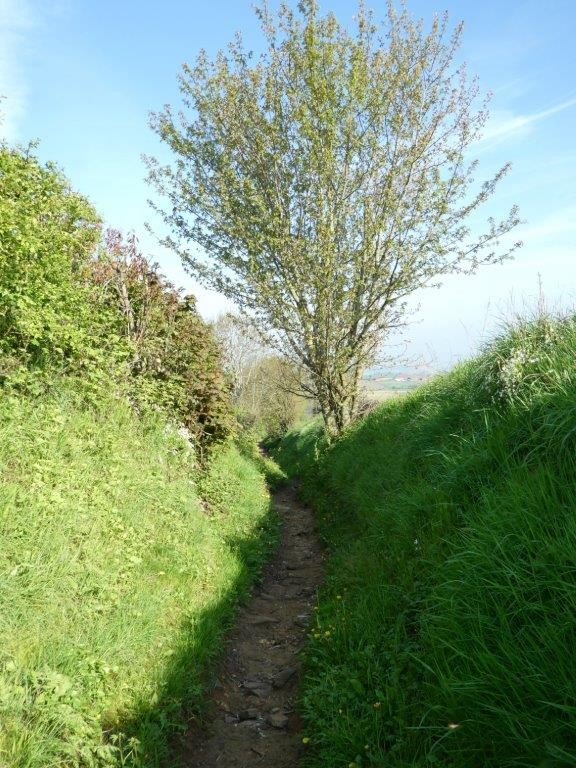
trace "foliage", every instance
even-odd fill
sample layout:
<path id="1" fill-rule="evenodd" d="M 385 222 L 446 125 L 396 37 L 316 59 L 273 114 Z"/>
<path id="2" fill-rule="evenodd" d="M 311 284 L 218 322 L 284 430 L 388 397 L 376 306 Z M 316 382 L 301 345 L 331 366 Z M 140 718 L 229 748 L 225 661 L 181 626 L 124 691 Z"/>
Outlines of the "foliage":
<path id="1" fill-rule="evenodd" d="M 205 702 L 206 674 L 239 599 L 244 596 L 276 538 L 275 523 L 260 463 L 225 440 L 233 426 L 226 379 L 222 371 L 219 345 L 196 311 L 193 297 L 182 297 L 137 250 L 135 237 L 126 240 L 111 230 L 100 243 L 100 221 L 90 204 L 73 190 L 55 165 L 42 165 L 30 152 L 4 146 L 0 147 L 0 687 L 0 765 L 12 768 L 40 768 L 47 765 L 74 768 L 151 768 L 167 763 L 170 743 L 184 723 L 184 712 L 198 714 Z M 267 475 L 274 476 L 274 462 L 266 461 Z"/>
<path id="2" fill-rule="evenodd" d="M 164 243 L 176 249 L 195 276 L 233 300 L 257 322 L 260 332 L 302 370 L 301 386 L 318 400 L 328 430 L 340 432 L 354 412 L 360 374 L 385 336 L 404 322 L 406 298 L 420 287 L 437 282 L 448 273 L 472 273 L 482 264 L 501 261 L 519 244 L 499 250 L 498 239 L 519 223 L 515 207 L 500 223 L 490 219 L 483 235 L 472 236 L 467 221 L 493 193 L 509 166 L 474 188 L 475 162 L 468 161 L 470 147 L 477 141 L 487 118 L 486 103 L 478 105 L 478 87 L 455 62 L 462 26 L 449 33 L 447 18 L 434 20 L 429 33 L 403 9 L 398 14 L 390 1 L 386 22 L 381 32 L 361 4 L 354 33 L 347 32 L 331 14 L 321 18 L 316 0 L 301 0 L 296 13 L 283 3 L 275 20 L 264 3 L 258 9 L 267 48 L 257 61 L 245 50 L 239 37 L 212 62 L 203 51 L 193 66 L 184 65 L 179 81 L 186 113 L 168 108 L 153 116 L 152 126 L 175 157 L 172 167 L 149 158 L 150 181 L 167 201 L 166 209 L 157 208 L 173 233 Z M 191 242 L 202 246 L 202 251 L 188 248 Z"/>
<path id="3" fill-rule="evenodd" d="M 52 164 L 42 165 L 31 152 L 0 147 L 0 385 L 41 392 L 49 386 L 53 373 L 63 372 L 93 381 L 96 400 L 101 389 L 112 387 L 128 396 L 140 410 L 150 405 L 161 408 L 168 418 L 185 426 L 200 452 L 229 435 L 233 424 L 228 395 L 228 385 L 222 373 L 219 350 L 209 328 L 199 317 L 192 297 L 182 297 L 137 250 L 135 237 L 124 242 L 120 234 L 109 229 L 99 249 L 100 221 L 92 206 L 72 189 L 62 173 Z"/>
<path id="4" fill-rule="evenodd" d="M 131 398 L 141 409 L 151 405 L 158 407 L 171 419 L 184 426 L 201 452 L 215 443 L 223 441 L 231 432 L 233 425 L 228 383 L 223 374 L 220 351 L 210 328 L 197 313 L 194 296 L 185 296 L 161 275 L 157 265 L 151 263 L 139 252 L 135 236 L 130 236 L 125 241 L 117 230 L 107 230 L 103 247 L 87 267 L 86 278 L 93 288 L 93 298 L 96 303 L 112 310 L 110 334 L 122 336 L 131 349 L 129 364 Z"/>
<path id="5" fill-rule="evenodd" d="M 239 420 L 244 427 L 258 427 L 269 437 L 283 435 L 302 415 L 307 403 L 297 394 L 298 382 L 298 372 L 290 361 L 263 346 L 253 326 L 241 317 L 229 313 L 217 319 L 213 326 L 214 332 L 222 347 L 224 368 L 232 380 L 233 399 Z"/>
<path id="6" fill-rule="evenodd" d="M 519 317 L 491 344 L 489 353 L 482 356 L 477 369 L 477 387 L 494 401 L 512 403 L 521 401 L 527 405 L 536 398 L 544 396 L 546 392 L 555 392 L 570 385 L 571 372 L 569 367 L 559 367 L 556 362 L 561 354 L 567 361 L 572 354 L 576 332 L 576 319 L 572 316 L 554 317 L 541 310 L 534 318 Z"/>
<path id="7" fill-rule="evenodd" d="M 188 444 L 160 419 L 148 415 L 138 419 L 125 402 L 101 395 L 99 405 L 89 405 L 69 382 L 53 388 L 53 396 L 36 399 L 5 397 L 0 406 L 0 629 L 3 644 L 0 653 L 0 764 L 14 768 L 39 768 L 47 764 L 99 768 L 115 766 L 158 766 L 165 759 L 169 742 L 183 722 L 183 709 L 197 711 L 202 706 L 206 666 L 221 647 L 221 636 L 232 615 L 235 602 L 246 590 L 274 541 L 275 527 L 263 478 L 255 464 L 229 445 L 214 452 L 210 466 L 200 474 Z M 210 507 L 207 515 L 198 497 L 198 483 Z"/>
<path id="8" fill-rule="evenodd" d="M 295 393 L 296 380 L 294 367 L 289 360 L 278 355 L 269 355 L 261 359 L 255 371 L 251 394 L 252 404 L 252 412 L 255 418 L 262 426 L 266 435 L 271 437 L 283 435 L 294 425 L 303 413 L 306 404 L 304 400 Z M 246 403 L 245 412 L 249 412 Z"/>
<path id="9" fill-rule="evenodd" d="M 406 396 L 388 402 L 348 429 L 341 439 L 326 447 L 319 424 L 288 435 L 274 452 L 284 469 L 302 473 L 304 495 L 316 506 L 320 527 L 332 552 L 327 580 L 307 652 L 302 706 L 309 743 L 305 766 L 331 765 L 487 767 L 575 765 L 576 689 L 574 679 L 576 551 L 574 434 L 576 322 L 574 317 L 552 318 L 542 315 L 505 330 L 478 358 Z"/>
<path id="10" fill-rule="evenodd" d="M 259 430 L 257 430 L 245 427 L 236 435 L 235 442 L 241 454 L 257 465 L 265 478 L 268 487 L 273 490 L 285 484 L 288 478 L 286 474 L 272 458 L 262 448 L 260 439 L 261 435 Z"/>
<path id="11" fill-rule="evenodd" d="M 0 145 L 0 383 L 24 365 L 62 365 L 93 353 L 95 344 L 90 327 L 90 309 L 86 294 L 78 285 L 78 273 L 91 254 L 99 237 L 100 221 L 94 209 L 86 199 L 72 190 L 68 181 L 53 164 L 42 165 L 32 152 L 32 147 L 25 151 Z"/>
<path id="12" fill-rule="evenodd" d="M 260 362 L 268 352 L 262 343 L 253 327 L 241 317 L 229 312 L 218 317 L 213 324 L 213 331 L 222 349 L 223 365 L 232 382 L 232 398 L 237 405 L 242 399 L 250 402 L 250 398 L 247 394 L 253 387 L 255 373 Z"/>

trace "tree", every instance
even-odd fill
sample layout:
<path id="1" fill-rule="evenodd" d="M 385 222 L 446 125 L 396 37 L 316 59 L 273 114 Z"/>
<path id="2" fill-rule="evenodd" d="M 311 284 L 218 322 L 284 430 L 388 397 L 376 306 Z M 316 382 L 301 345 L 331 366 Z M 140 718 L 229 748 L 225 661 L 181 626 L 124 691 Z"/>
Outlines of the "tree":
<path id="1" fill-rule="evenodd" d="M 257 406 L 256 416 L 258 421 L 263 427 L 268 437 L 282 437 L 295 423 L 305 410 L 305 402 L 295 394 L 293 383 L 295 378 L 293 365 L 290 360 L 277 354 L 269 354 L 260 360 L 255 372 L 254 379 L 251 385 L 253 400 Z"/>
<path id="2" fill-rule="evenodd" d="M 294 423 L 304 408 L 304 401 L 297 397 L 298 373 L 291 361 L 264 347 L 252 325 L 239 316 L 229 312 L 220 316 L 213 324 L 214 333 L 220 344 L 222 351 L 224 369 L 232 380 L 232 396 L 239 420 L 245 425 L 261 425 L 269 436 L 284 434 Z"/>
<path id="3" fill-rule="evenodd" d="M 222 349 L 223 365 L 232 382 L 232 397 L 236 405 L 245 404 L 246 394 L 253 384 L 259 364 L 267 353 L 253 327 L 239 316 L 229 312 L 219 316 L 213 323 L 213 331 Z"/>
<path id="4" fill-rule="evenodd" d="M 447 17 L 435 20 L 428 32 L 403 9 L 398 13 L 390 2 L 382 33 L 361 4 L 354 34 L 343 28 L 331 14 L 321 18 L 316 0 L 301 0 L 295 12 L 283 3 L 275 20 L 264 3 L 257 10 L 268 47 L 258 60 L 245 50 L 239 37 L 212 62 L 201 52 L 194 66 L 184 65 L 179 81 L 185 110 L 176 115 L 170 107 L 152 116 L 152 126 L 175 156 L 171 166 L 148 157 L 150 181 L 168 202 L 167 207 L 155 206 L 172 232 L 164 242 L 179 252 L 187 268 L 203 283 L 223 293 L 253 318 L 266 342 L 294 360 L 303 371 L 302 387 L 317 399 L 329 431 L 340 433 L 353 414 L 362 369 L 372 361 L 381 339 L 405 322 L 405 301 L 416 289 L 437 282 L 448 273 L 473 273 L 480 265 L 502 261 L 520 244 L 499 250 L 498 240 L 518 223 L 516 207 L 501 222 L 490 219 L 482 235 L 472 237 L 468 219 L 492 195 L 508 164 L 476 188 L 473 183 L 477 163 L 468 161 L 467 152 L 480 136 L 487 117 L 486 100 L 478 102 L 478 86 L 455 61 L 463 26 L 449 32 Z"/>

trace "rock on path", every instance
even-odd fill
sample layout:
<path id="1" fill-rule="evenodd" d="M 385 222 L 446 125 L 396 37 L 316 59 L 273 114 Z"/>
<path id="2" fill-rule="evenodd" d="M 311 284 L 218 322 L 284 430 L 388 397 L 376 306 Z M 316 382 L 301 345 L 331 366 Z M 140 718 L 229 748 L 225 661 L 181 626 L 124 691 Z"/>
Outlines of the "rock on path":
<path id="1" fill-rule="evenodd" d="M 205 731 L 193 727 L 183 740 L 178 754 L 188 768 L 251 768 L 256 765 L 271 768 L 296 768 L 303 747 L 300 721 L 296 712 L 296 705 L 300 666 L 299 653 L 304 644 L 308 627 L 311 622 L 316 591 L 323 577 L 323 555 L 315 534 L 312 513 L 297 501 L 295 486 L 277 491 L 273 500 L 282 520 L 280 543 L 277 553 L 265 569 L 262 584 L 238 613 L 235 626 L 228 639 L 225 657 L 217 674 L 218 682 L 214 689 Z"/>

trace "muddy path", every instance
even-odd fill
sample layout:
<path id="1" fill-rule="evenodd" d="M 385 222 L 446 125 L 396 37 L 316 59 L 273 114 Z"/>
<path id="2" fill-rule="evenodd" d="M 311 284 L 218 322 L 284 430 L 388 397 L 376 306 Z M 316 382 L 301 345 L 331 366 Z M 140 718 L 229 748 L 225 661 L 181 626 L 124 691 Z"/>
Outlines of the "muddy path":
<path id="1" fill-rule="evenodd" d="M 193 729 L 184 740 L 182 755 L 187 768 L 250 768 L 255 765 L 270 768 L 296 768 L 302 748 L 302 727 L 296 711 L 300 666 L 299 656 L 313 617 L 317 589 L 323 577 L 323 557 L 314 528 L 312 512 L 297 501 L 295 487 L 291 486 L 275 492 L 274 502 L 282 521 L 279 547 L 273 559 L 265 568 L 261 585 L 255 588 L 251 597 L 239 610 L 235 626 L 228 638 L 224 659 L 217 673 L 217 679 L 204 732 Z"/>

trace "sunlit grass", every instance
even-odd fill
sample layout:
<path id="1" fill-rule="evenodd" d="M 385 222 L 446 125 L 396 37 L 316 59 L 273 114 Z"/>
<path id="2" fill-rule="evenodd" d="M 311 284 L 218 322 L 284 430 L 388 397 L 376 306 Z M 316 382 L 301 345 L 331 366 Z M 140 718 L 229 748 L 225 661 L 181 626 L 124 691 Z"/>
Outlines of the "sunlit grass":
<path id="1" fill-rule="evenodd" d="M 286 470 L 303 475 L 303 493 L 314 504 L 323 535 L 331 551 L 328 579 L 309 644 L 302 708 L 306 720 L 307 766 L 450 766 L 454 768 L 576 765 L 576 367 L 576 321 L 542 316 L 510 327 L 477 359 L 459 367 L 402 400 L 388 402 L 353 427 L 326 451 L 317 424 L 289 435 L 275 452 Z"/>
<path id="2" fill-rule="evenodd" d="M 207 664 L 219 649 L 221 637 L 237 600 L 246 590 L 270 548 L 274 534 L 267 489 L 258 468 L 231 445 L 218 452 L 201 480 L 202 504 L 197 489 L 200 476 L 190 449 L 176 431 L 153 419 L 138 420 L 126 405 L 111 398 L 94 408 L 66 387 L 58 393 L 40 400 L 5 399 L 0 409 L 0 765 L 15 768 L 61 766 L 158 765 L 187 709 L 201 707 Z"/>

